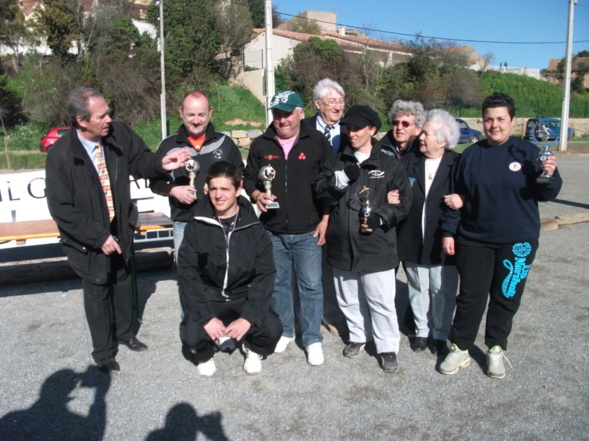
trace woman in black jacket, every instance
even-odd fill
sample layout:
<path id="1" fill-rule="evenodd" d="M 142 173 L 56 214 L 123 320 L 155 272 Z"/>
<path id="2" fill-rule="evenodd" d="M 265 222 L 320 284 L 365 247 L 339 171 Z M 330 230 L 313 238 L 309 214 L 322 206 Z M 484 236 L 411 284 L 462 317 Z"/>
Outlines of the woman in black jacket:
<path id="1" fill-rule="evenodd" d="M 183 242 L 181 246 L 178 272 L 181 291 L 187 308 L 180 326 L 180 337 L 193 362 L 198 364 L 199 375 L 209 376 L 214 374 L 215 368 L 213 357 L 218 345 L 229 338 L 242 343 L 245 356 L 244 370 L 250 375 L 261 372 L 261 358 L 273 353 L 282 332 L 282 325 L 276 314 L 270 308 L 270 300 L 274 287 L 275 269 L 271 242 L 265 229 L 257 218 L 250 202 L 240 195 L 242 188 L 240 170 L 234 165 L 224 161 L 211 165 L 207 175 L 208 195 L 197 202 L 194 219 L 187 225 Z"/>
<path id="2" fill-rule="evenodd" d="M 452 193 L 451 183 L 452 171 L 459 157 L 458 153 L 452 151 L 459 139 L 459 127 L 454 117 L 444 111 L 435 109 L 427 112 L 424 126 L 419 137 L 420 146 L 419 151 L 409 152 L 403 159 L 412 188 L 413 202 L 408 214 L 397 230 L 399 260 L 403 261 L 408 283 L 409 298 L 415 321 L 416 336 L 410 345 L 415 352 L 426 350 L 430 333 L 434 340 L 436 352 L 440 355 L 448 353 L 447 340 L 455 307 L 458 279 L 458 273 L 452 256 L 446 256 L 442 249 L 442 232 L 440 228 L 440 220 L 446 206 L 444 196 Z"/>
<path id="3" fill-rule="evenodd" d="M 368 341 L 374 340 L 382 369 L 386 372 L 395 372 L 399 369 L 396 357 L 400 338 L 395 307 L 395 269 L 397 265 L 395 225 L 407 214 L 412 198 L 408 181 L 402 164 L 381 151 L 373 137 L 382 124 L 376 112 L 369 107 L 356 105 L 351 107 L 341 123 L 347 125 L 351 144 L 338 154 L 335 160 L 329 161 L 315 183 L 316 198 L 323 204 L 332 206 L 326 240 L 328 251 L 328 261 L 333 268 L 338 303 L 346 318 L 350 334 L 350 341 L 344 350 L 344 356 L 351 358 L 357 357 Z M 387 202 L 387 193 L 397 189 L 402 203 L 394 205 Z M 372 209 L 370 213 L 363 211 L 368 206 Z"/>

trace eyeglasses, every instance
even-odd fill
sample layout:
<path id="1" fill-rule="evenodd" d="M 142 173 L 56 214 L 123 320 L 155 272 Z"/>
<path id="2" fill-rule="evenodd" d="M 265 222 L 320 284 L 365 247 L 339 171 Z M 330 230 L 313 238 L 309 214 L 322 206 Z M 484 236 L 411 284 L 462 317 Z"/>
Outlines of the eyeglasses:
<path id="1" fill-rule="evenodd" d="M 334 107 L 338 104 L 341 108 L 342 107 L 345 105 L 345 101 L 342 99 L 338 100 L 334 99 L 333 99 L 326 101 L 322 101 L 324 104 L 330 107 Z"/>
<path id="2" fill-rule="evenodd" d="M 414 124 L 409 123 L 408 121 L 404 121 L 394 120 L 392 124 L 395 127 L 400 125 L 404 128 L 407 128 L 414 125 Z"/>

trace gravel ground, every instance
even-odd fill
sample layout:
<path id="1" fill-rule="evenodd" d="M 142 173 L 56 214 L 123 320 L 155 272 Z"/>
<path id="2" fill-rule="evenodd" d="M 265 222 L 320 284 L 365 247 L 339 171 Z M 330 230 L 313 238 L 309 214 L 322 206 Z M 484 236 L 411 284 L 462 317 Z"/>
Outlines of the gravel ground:
<path id="1" fill-rule="evenodd" d="M 446 439 L 525 440 L 588 439 L 589 384 L 587 327 L 589 322 L 586 269 L 589 263 L 589 223 L 577 223 L 544 233 L 506 353 L 512 365 L 504 380 L 493 380 L 484 375 L 485 351 L 481 332 L 471 354 L 475 362 L 455 376 L 444 376 L 435 371 L 440 360 L 428 352 L 417 354 L 410 351 L 407 336 L 402 336 L 399 358 L 401 369 L 397 374 L 383 374 L 371 350 L 354 360 L 342 357 L 343 339 L 324 333 L 325 364 L 319 368 L 307 365 L 299 341 L 282 354 L 273 355 L 263 362 L 263 372 L 256 376 L 248 376 L 242 371 L 243 356 L 238 352 L 216 356 L 217 372 L 212 378 L 199 377 L 194 366 L 183 358 L 178 337 L 179 309 L 173 271 L 142 273 L 139 279 L 140 294 L 145 307 L 139 337 L 151 347 L 144 353 L 134 353 L 122 347 L 117 358 L 123 371 L 110 377 L 94 369 L 90 355 L 91 345 L 82 307 L 81 282 L 77 280 L 0 287 L 0 352 L 2 356 L 0 382 L 0 441 L 35 440 L 384 440 Z M 565 182 L 559 201 L 541 205 L 542 218 L 589 212 L 589 155 L 568 155 L 558 159 Z M 407 292 L 402 273 L 397 284 L 400 298 Z"/>

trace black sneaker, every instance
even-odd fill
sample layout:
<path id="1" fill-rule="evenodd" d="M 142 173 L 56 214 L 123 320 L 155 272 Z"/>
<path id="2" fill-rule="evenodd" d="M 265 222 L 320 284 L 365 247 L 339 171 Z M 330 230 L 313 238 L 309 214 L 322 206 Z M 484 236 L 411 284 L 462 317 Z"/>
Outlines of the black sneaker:
<path id="1" fill-rule="evenodd" d="M 355 343 L 351 342 L 344 348 L 343 353 L 344 357 L 350 358 L 354 358 L 358 357 L 364 348 L 365 347 L 365 343 Z"/>
<path id="2" fill-rule="evenodd" d="M 381 363 L 381 367 L 385 373 L 396 373 L 399 369 L 399 365 L 396 356 L 396 354 L 391 352 L 392 353 L 380 353 L 379 355 Z"/>
<path id="3" fill-rule="evenodd" d="M 421 337 L 415 337 L 411 343 L 411 347 L 414 352 L 421 352 L 426 350 L 427 348 L 427 342 L 428 342 L 427 338 Z"/>

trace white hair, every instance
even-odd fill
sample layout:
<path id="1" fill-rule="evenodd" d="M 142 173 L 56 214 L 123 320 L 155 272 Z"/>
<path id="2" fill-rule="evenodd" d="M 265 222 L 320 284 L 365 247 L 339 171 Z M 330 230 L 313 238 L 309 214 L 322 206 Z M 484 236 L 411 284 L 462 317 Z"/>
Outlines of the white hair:
<path id="1" fill-rule="evenodd" d="M 313 97 L 314 101 L 321 100 L 327 96 L 331 90 L 335 90 L 345 98 L 345 92 L 341 85 L 335 81 L 328 78 L 326 78 L 319 81 L 315 86 L 313 92 Z"/>
<path id="2" fill-rule="evenodd" d="M 439 109 L 433 109 L 426 112 L 424 124 L 428 122 L 434 122 L 438 124 L 438 128 L 436 133 L 437 141 L 446 143 L 446 149 L 453 149 L 457 144 L 460 137 L 460 132 L 459 125 L 455 118 L 446 111 Z"/>

